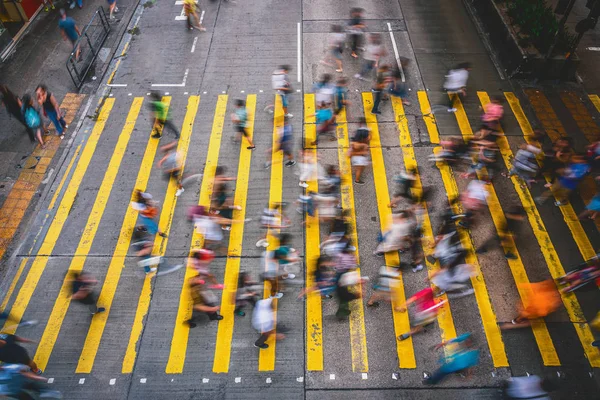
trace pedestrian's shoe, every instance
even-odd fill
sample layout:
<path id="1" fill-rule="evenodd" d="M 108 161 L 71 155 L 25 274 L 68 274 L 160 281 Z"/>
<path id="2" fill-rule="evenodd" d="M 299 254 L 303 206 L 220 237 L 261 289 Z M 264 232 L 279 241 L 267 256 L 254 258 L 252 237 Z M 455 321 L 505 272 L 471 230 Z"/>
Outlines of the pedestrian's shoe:
<path id="1" fill-rule="evenodd" d="M 212 289 L 216 289 L 220 290 L 224 289 L 224 285 L 222 284 L 213 284 L 215 285 L 211 285 L 208 287 Z"/>
<path id="2" fill-rule="evenodd" d="M 309 185 L 305 182 L 299 182 L 299 186 L 305 188 L 307 188 Z"/>
<path id="3" fill-rule="evenodd" d="M 98 314 L 106 311 L 107 310 L 103 307 L 98 307 L 96 311 L 91 314 L 93 315 Z"/>
<path id="4" fill-rule="evenodd" d="M 283 293 L 281 292 L 280 292 L 273 295 L 269 297 L 272 299 L 281 299 L 283 297 Z"/>
<path id="5" fill-rule="evenodd" d="M 175 196 L 178 197 L 186 190 L 183 188 L 179 188 L 176 192 Z"/>
<path id="6" fill-rule="evenodd" d="M 37 375 L 41 375 L 43 372 L 42 370 L 38 368 L 38 369 L 34 371 L 34 370 L 31 371 Z"/>
<path id="7" fill-rule="evenodd" d="M 451 113 L 453 113 L 457 111 L 457 109 L 455 108 L 448 108 L 448 109 L 447 111 Z"/>
<path id="8" fill-rule="evenodd" d="M 187 324 L 189 328 L 194 328 L 198 325 L 191 320 L 187 320 L 185 323 Z"/>
<path id="9" fill-rule="evenodd" d="M 295 165 L 296 163 L 296 161 L 294 160 L 289 160 L 291 161 L 287 161 L 285 164 L 286 167 L 291 167 Z"/>
<path id="10" fill-rule="evenodd" d="M 505 258 L 512 260 L 516 260 L 518 257 L 513 253 L 509 251 L 505 254 Z"/>
<path id="11" fill-rule="evenodd" d="M 160 232 L 159 235 L 161 237 L 166 238 L 168 237 L 166 233 L 162 232 Z"/>
<path id="12" fill-rule="evenodd" d="M 294 117 L 293 116 L 293 114 L 289 113 L 285 114 L 285 117 L 290 118 Z"/>
<path id="13" fill-rule="evenodd" d="M 218 315 L 214 317 L 209 318 L 211 319 L 209 320 L 214 320 L 219 321 L 223 319 L 223 316 L 222 315 Z"/>
<path id="14" fill-rule="evenodd" d="M 398 336 L 397 338 L 399 341 L 403 341 L 407 339 L 411 336 L 409 333 L 405 333 L 403 334 Z"/>
<path id="15" fill-rule="evenodd" d="M 297 276 L 295 274 L 289 273 L 288 272 L 287 276 L 283 276 L 282 279 L 284 280 L 293 279 Z"/>
<path id="16" fill-rule="evenodd" d="M 245 312 L 241 310 L 237 310 L 236 312 L 235 310 L 235 314 L 239 316 L 243 317 L 247 314 Z"/>
<path id="17" fill-rule="evenodd" d="M 152 138 L 161 138 L 161 134 L 160 133 L 156 133 L 152 135 Z"/>
<path id="18" fill-rule="evenodd" d="M 267 240 L 265 239 L 261 239 L 256 243 L 256 247 L 264 247 L 264 248 L 268 247 L 269 244 Z"/>
<path id="19" fill-rule="evenodd" d="M 416 273 L 417 272 L 423 270 L 423 268 L 424 268 L 422 264 L 419 264 L 417 265 L 412 268 L 412 271 Z"/>
<path id="20" fill-rule="evenodd" d="M 372 110 L 371 112 L 372 114 L 381 115 L 381 112 L 378 110 Z"/>
<path id="21" fill-rule="evenodd" d="M 45 7 L 44 10 L 45 12 L 49 12 L 49 8 L 47 7 Z"/>
<path id="22" fill-rule="evenodd" d="M 265 343 L 258 345 L 260 344 L 254 343 L 254 347 L 256 347 L 262 349 L 267 349 L 269 346 Z"/>
<path id="23" fill-rule="evenodd" d="M 367 302 L 367 307 L 369 307 L 376 308 L 380 306 L 380 303 L 378 302 L 374 302 L 370 304 L 368 303 Z"/>
<path id="24" fill-rule="evenodd" d="M 563 206 L 568 204 L 568 201 L 557 201 L 553 204 L 558 207 Z"/>

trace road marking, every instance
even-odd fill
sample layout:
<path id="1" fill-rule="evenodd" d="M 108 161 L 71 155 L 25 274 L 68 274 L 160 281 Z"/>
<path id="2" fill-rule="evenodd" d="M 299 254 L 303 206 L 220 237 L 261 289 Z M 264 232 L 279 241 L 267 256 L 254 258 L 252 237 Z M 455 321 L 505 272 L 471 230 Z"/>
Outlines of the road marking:
<path id="1" fill-rule="evenodd" d="M 186 69 L 184 75 L 183 80 L 181 84 L 153 84 L 150 86 L 155 87 L 185 87 L 189 71 L 189 69 Z"/>
<path id="2" fill-rule="evenodd" d="M 76 373 L 90 373 L 92 369 L 112 305 L 121 274 L 131 241 L 132 233 L 138 218 L 138 212 L 129 206 L 124 216 L 121 230 L 106 275 L 97 303 L 105 307 L 106 311 L 93 316 L 76 369 Z M 145 191 L 159 144 L 159 140 L 149 140 L 140 165 L 138 174 L 130 200 L 135 201 L 135 189 Z M 163 97 L 162 101 L 169 107 L 171 98 Z"/>
<path id="3" fill-rule="evenodd" d="M 234 311 L 235 307 L 234 297 L 236 294 L 242 251 L 245 222 L 237 222 L 232 224 L 229 239 L 228 255 L 225 268 L 224 281 L 225 288 L 222 295 L 220 313 L 224 317 L 218 324 L 213 365 L 213 373 L 225 373 L 229 372 L 231 352 L 231 346 L 235 321 Z M 240 143 L 240 151 L 234 199 L 234 204 L 241 206 L 241 210 L 234 210 L 232 219 L 239 221 L 244 221 L 246 214 L 247 195 L 249 182 L 249 176 L 251 165 L 252 150 L 247 149 L 247 143 Z M 246 107 L 248 114 L 246 129 L 251 139 L 253 137 L 256 106 L 256 94 L 246 96 Z"/>
<path id="4" fill-rule="evenodd" d="M 600 51 L 600 47 L 587 47 L 586 49 L 590 51 Z"/>
<path id="5" fill-rule="evenodd" d="M 196 44 L 198 40 L 198 36 L 197 35 L 194 39 L 193 44 L 191 49 L 191 53 L 194 53 L 195 52 Z"/>
<path id="6" fill-rule="evenodd" d="M 144 319 L 148 312 L 150 304 L 152 292 L 152 274 L 147 274 L 144 280 L 137 307 L 126 352 L 123 360 L 122 369 L 122 373 L 132 373 L 137 355 L 137 350 L 143 329 Z M 188 98 L 187 111 L 184 120 L 180 138 L 179 138 L 177 150 L 182 156 L 182 175 L 184 169 L 196 114 L 198 110 L 199 100 L 199 96 L 191 96 Z M 177 200 L 175 193 L 177 189 L 177 183 L 174 179 L 170 179 L 168 185 L 163 204 L 159 224 L 159 231 L 169 234 L 174 211 Z M 152 254 L 156 256 L 164 256 L 169 237 L 163 238 L 157 235 L 155 238 Z"/>
<path id="7" fill-rule="evenodd" d="M 301 83 L 302 79 L 302 60 L 301 51 L 302 41 L 301 24 L 299 21 L 297 24 L 297 82 Z"/>
<path id="8" fill-rule="evenodd" d="M 352 172 L 351 167 L 350 160 L 347 154 L 349 146 L 349 140 L 346 111 L 344 107 L 337 116 L 338 132 L 338 159 L 342 184 L 341 193 L 341 204 L 343 209 L 349 214 L 350 234 L 351 243 L 356 247 L 355 255 L 358 265 L 360 265 L 354 196 Z M 366 339 L 366 332 L 364 314 L 364 307 L 362 298 L 350 301 L 350 309 L 351 313 L 349 318 L 352 365 L 353 372 L 359 372 L 368 371 L 368 355 Z M 357 268 L 357 273 L 361 273 L 360 268 Z"/>
<path id="9" fill-rule="evenodd" d="M 392 105 L 399 132 L 399 141 L 402 149 L 404 166 L 406 171 L 411 170 L 417 171 L 414 187 L 418 193 L 422 193 L 422 184 L 418 171 L 418 167 L 412 141 L 409 130 L 408 121 L 401 100 L 395 96 L 391 96 Z M 439 270 L 439 262 L 431 263 L 427 260 L 428 256 L 433 254 L 434 240 L 434 236 L 429 215 L 427 209 L 426 202 L 421 204 L 423 212 L 421 225 L 423 234 L 422 245 L 424 256 L 423 262 L 427 264 L 428 275 L 430 279 Z M 437 317 L 442 341 L 447 341 L 456 337 L 456 332 L 450 306 L 446 295 L 442 295 L 440 300 L 446 302 L 440 309 Z M 434 116 L 431 121 L 425 123 L 431 136 L 431 129 L 435 129 L 434 138 L 437 131 Z M 427 95 L 423 92 L 419 92 L 424 94 L 427 104 L 423 104 L 422 96 L 418 96 L 422 108 L 428 106 Z"/>
<path id="10" fill-rule="evenodd" d="M 284 121 L 283 109 L 281 100 L 281 96 L 275 96 L 273 126 L 271 160 L 271 168 L 269 198 L 269 207 L 282 202 L 283 160 L 283 152 L 278 149 L 279 131 L 283 129 Z M 259 350 L 259 360 L 258 367 L 259 371 L 274 371 L 275 363 L 276 344 L 275 335 L 271 335 L 266 342 L 269 347 L 263 350 Z M 268 229 L 267 238 L 269 245 L 267 251 L 273 251 L 278 248 L 279 244 L 278 235 L 280 229 Z M 263 297 L 268 298 L 270 294 L 270 285 L 265 280 L 263 292 Z M 276 322 L 277 314 L 278 299 L 273 299 L 273 307 Z"/>
<path id="11" fill-rule="evenodd" d="M 507 356 L 495 313 L 488 294 L 483 274 L 476 255 L 473 241 L 469 230 L 459 228 L 458 231 L 462 245 L 467 252 L 465 259 L 466 263 L 474 266 L 476 273 L 471 280 L 480 314 L 482 323 L 487 340 L 494 367 L 509 367 Z M 441 162 L 437 162 L 447 194 L 449 199 L 459 198 L 459 193 L 455 178 L 451 169 L 446 163 Z M 461 133 L 468 132 L 472 133 L 470 125 L 462 104 L 458 98 L 455 101 L 457 111 L 454 113 Z M 462 205 L 457 202 L 451 205 L 454 214 L 462 214 Z"/>
<path id="12" fill-rule="evenodd" d="M 514 175 L 511 179 L 518 195 L 527 213 L 530 224 L 548 266 L 551 276 L 555 279 L 565 275 L 565 271 L 539 213 L 529 190 L 522 187 Z M 562 300 L 570 319 L 574 326 L 589 362 L 592 367 L 596 368 L 600 367 L 600 351 L 591 345 L 594 339 L 577 299 L 574 293 L 561 293 Z M 517 119 L 526 138 L 530 137 L 530 126 L 526 119 L 517 99 L 510 93 L 505 93 L 511 107 L 516 110 L 515 115 L 520 115 Z M 512 152 L 505 138 L 499 138 L 498 143 L 502 156 L 506 165 L 509 170 L 512 157 Z M 489 102 L 487 95 L 482 92 L 477 92 L 482 104 Z"/>
<path id="13" fill-rule="evenodd" d="M 430 103 L 426 91 L 418 91 L 417 95 L 419 102 L 422 115 L 430 138 L 430 142 L 434 144 L 440 144 L 439 132 L 437 128 L 437 124 L 434 113 L 432 111 Z"/>
<path id="14" fill-rule="evenodd" d="M 112 86 L 117 85 L 119 84 L 112 84 L 112 82 L 117 71 L 123 58 L 126 53 L 130 43 L 129 40 L 124 46 L 122 51 L 118 59 L 112 72 L 111 72 L 107 81 L 107 86 Z M 137 20 L 134 26 L 134 29 L 137 24 Z M 139 16 L 138 19 L 139 21 Z"/>
<path id="15" fill-rule="evenodd" d="M 600 98 L 598 95 L 592 94 L 588 96 L 590 100 L 593 104 L 597 111 L 600 112 Z"/>
<path id="16" fill-rule="evenodd" d="M 370 112 L 373 104 L 373 98 L 371 93 L 362 93 L 364 112 L 367 124 L 371 131 L 372 137 L 370 143 L 371 158 L 373 171 L 373 177 L 377 200 L 381 232 L 387 230 L 391 222 L 391 212 L 388 206 L 390 202 L 387 180 L 387 176 L 382 151 L 376 116 Z M 411 327 L 409 321 L 408 312 L 401 313 L 394 310 L 405 303 L 406 299 L 402 274 L 399 274 L 397 290 L 395 295 L 395 299 L 392 303 L 392 309 L 395 333 L 394 340 L 396 343 L 398 359 L 400 368 L 408 368 L 412 369 L 416 368 L 416 363 L 413 345 L 412 336 L 403 341 L 396 340 L 397 336 L 410 331 Z M 400 258 L 398 252 L 385 253 L 385 262 L 387 266 L 400 266 Z"/>
<path id="17" fill-rule="evenodd" d="M 405 77 L 403 69 L 398 50 L 395 38 L 393 34 L 392 28 L 390 22 L 387 22 L 388 29 L 392 43 L 396 61 L 401 75 L 401 78 L 402 82 L 405 82 Z"/>
<path id="18" fill-rule="evenodd" d="M 82 271 L 91 248 L 106 207 L 111 191 L 115 181 L 143 102 L 143 98 L 137 97 L 133 102 L 126 119 L 124 127 L 118 138 L 114 151 L 107 166 L 104 176 L 80 239 L 79 243 L 69 267 L 69 272 L 78 272 Z M 52 310 L 36 351 L 34 360 L 41 370 L 45 370 L 71 301 L 72 289 L 71 277 L 69 273 L 65 278 Z"/>
<path id="19" fill-rule="evenodd" d="M 588 260 L 594 257 L 596 253 L 571 204 L 558 207 L 563 215 L 564 220 L 570 230 L 573 237 L 584 260 Z M 524 138 L 529 144 L 540 145 L 538 142 L 532 139 L 533 130 L 521 106 L 518 98 L 512 93 L 506 91 L 505 96 L 516 118 L 523 133 Z M 552 134 L 551 141 L 557 140 L 560 136 Z M 545 180 L 550 183 L 548 179 Z M 484 100 L 488 101 L 485 97 Z"/>
<path id="20" fill-rule="evenodd" d="M 106 99 L 105 103 L 100 112 L 95 125 L 89 137 L 63 197 L 38 253 L 43 255 L 35 258 L 11 308 L 11 321 L 6 321 L 2 333 L 14 334 L 30 301 L 48 261 L 49 255 L 51 255 L 70 212 L 80 185 L 89 165 L 114 103 L 114 99 Z"/>
<path id="21" fill-rule="evenodd" d="M 322 371 L 324 366 L 323 359 L 323 332 L 322 313 L 321 294 L 317 290 L 306 295 L 306 369 L 310 371 Z M 305 250 L 306 288 L 312 288 L 315 284 L 315 274 L 317 267 L 317 260 L 320 255 L 320 232 L 318 212 L 316 206 L 312 217 L 305 212 Z M 317 152 L 312 142 L 316 139 L 315 98 L 315 94 L 304 94 L 304 101 L 304 143 L 305 151 L 313 157 L 314 163 L 316 163 Z M 318 180 L 307 181 L 308 185 L 306 192 L 313 192 L 318 193 Z"/>
<path id="22" fill-rule="evenodd" d="M 560 361 L 544 320 L 540 319 L 532 321 L 532 330 L 545 366 L 560 366 Z M 513 252 L 518 258 L 515 260 L 508 259 L 507 261 L 523 304 L 527 306 L 529 302 L 529 293 L 527 286 L 530 282 L 528 277 L 517 247 L 512 238 L 511 239 Z M 506 226 L 507 221 L 493 185 L 488 185 L 488 193 L 487 204 L 497 233 Z M 465 139 L 472 138 L 473 132 L 468 124 L 465 130 L 461 129 L 461 133 Z M 483 176 L 487 176 L 487 170 L 484 168 L 477 173 L 480 180 Z M 461 103 L 457 109 L 464 111 Z M 503 247 L 505 253 L 509 251 L 509 248 Z M 457 103 L 461 101 L 458 98 Z"/>
<path id="23" fill-rule="evenodd" d="M 189 280 L 196 275 L 195 269 L 188 266 L 185 275 L 180 294 L 179 305 L 172 338 L 169 358 L 166 367 L 165 372 L 169 374 L 183 372 L 185 361 L 190 329 L 186 322 L 191 318 L 193 303 L 189 285 Z M 208 147 L 198 205 L 204 206 L 207 210 L 210 208 L 213 189 L 215 170 L 218 164 L 219 155 L 228 96 L 219 95 L 216 105 L 213 124 Z M 204 241 L 203 236 L 194 229 L 191 241 L 190 250 L 202 248 Z"/>

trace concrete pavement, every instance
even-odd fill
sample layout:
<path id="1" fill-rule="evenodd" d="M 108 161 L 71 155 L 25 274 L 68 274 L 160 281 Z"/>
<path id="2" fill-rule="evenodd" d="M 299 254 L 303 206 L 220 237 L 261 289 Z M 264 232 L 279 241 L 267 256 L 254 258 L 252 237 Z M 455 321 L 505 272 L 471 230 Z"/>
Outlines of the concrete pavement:
<path id="1" fill-rule="evenodd" d="M 187 32 L 184 21 L 175 20 L 182 8 L 173 1 L 146 6 L 115 73 L 101 84 L 109 94 L 100 107 L 99 121 L 86 121 L 80 130 L 99 139 L 91 157 L 79 156 L 46 225 L 45 243 L 36 243 L 9 306 L 27 319 L 36 318 L 42 323 L 17 334 L 52 344 L 52 351 L 29 349 L 48 364 L 44 372 L 68 398 L 189 398 L 297 398 L 345 394 L 391 396 L 405 388 L 416 389 L 405 396 L 458 396 L 448 388 L 473 388 L 459 394 L 495 398 L 502 381 L 511 375 L 530 373 L 563 377 L 563 392 L 582 399 L 597 390 L 590 366 L 576 332 L 577 322 L 563 309 L 546 322 L 561 365 L 545 365 L 538 347 L 544 344 L 529 329 L 498 334 L 494 324 L 512 319 L 518 294 L 512 270 L 499 250 L 477 257 L 483 274 L 475 280 L 478 295 L 450 301 L 449 319 L 456 333 L 472 332 L 481 350 L 481 362 L 468 381 L 456 376 L 443 383 L 440 390 L 421 392 L 423 372 L 435 370 L 439 356 L 430 350 L 446 332 L 439 324 L 401 346 L 394 338 L 407 322 L 406 315 L 394 314 L 386 303 L 377 309 L 357 310 L 349 322 L 334 321 L 335 300 L 323 300 L 319 311 L 295 300 L 300 288 L 292 286 L 279 303 L 278 318 L 293 329 L 271 354 L 250 346 L 257 336 L 247 318 L 225 316 L 233 323 L 227 374 L 214 372 L 220 323 L 204 321 L 195 329 L 182 329 L 179 318 L 186 312 L 187 299 L 182 294 L 186 270 L 152 279 L 144 278 L 132 258 L 116 252 L 122 237 L 127 246 L 128 203 L 143 171 L 148 170 L 147 190 L 162 203 L 161 226 L 169 230 L 169 240 L 157 239 L 156 250 L 165 254 L 171 264 L 184 262 L 194 239 L 192 225 L 185 222 L 186 208 L 208 197 L 213 187 L 202 182 L 175 200 L 173 185 L 161 179 L 155 157 L 145 157 L 152 144 L 147 92 L 158 87 L 170 98 L 173 120 L 182 131 L 186 172 L 210 174 L 213 165 L 227 165 L 230 176 L 243 176 L 247 171 L 238 169 L 240 156 L 250 157 L 245 214 L 254 220 L 244 225 L 239 265 L 257 277 L 261 268 L 259 251 L 254 244 L 262 233 L 256 221 L 273 194 L 292 203 L 300 193 L 293 170 L 278 165 L 264 169 L 277 120 L 261 111 L 273 101 L 269 75 L 280 63 L 294 66 L 290 75 L 297 92 L 291 102 L 296 149 L 312 125 L 306 123 L 307 95 L 318 76 L 331 70 L 317 63 L 326 50 L 330 22 L 346 19 L 350 5 L 345 2 L 306 1 L 289 4 L 253 1 L 249 3 L 211 2 L 202 5 L 207 33 Z M 384 102 L 381 117 L 369 114 L 370 84 L 351 79 L 347 132 L 353 134 L 358 116 L 366 116 L 379 135 L 381 145 L 370 150 L 374 165 L 367 170 L 364 186 L 354 185 L 353 199 L 362 275 L 374 279 L 384 260 L 373 255 L 381 220 L 390 214 L 383 199 L 394 189 L 393 176 L 403 170 L 413 150 L 423 184 L 436 190 L 428 206 L 432 231 L 437 230 L 439 213 L 448 202 L 447 187 L 465 188 L 467 182 L 456 173 L 447 174 L 426 160 L 435 145 L 433 126 L 442 137 L 478 129 L 480 99 L 476 91 L 502 96 L 519 88 L 499 79 L 460 1 L 423 4 L 415 1 L 391 2 L 374 1 L 364 5 L 369 31 L 382 32 L 389 64 L 395 64 L 394 41 L 401 55 L 413 60 L 405 71 L 413 105 L 400 109 Z M 588 240 L 595 248 L 600 241 L 593 224 L 580 223 L 586 238 L 563 234 L 571 227 L 551 205 L 535 208 L 546 228 L 528 225 L 518 246 L 530 282 L 550 277 L 542 236 L 546 230 L 565 270 L 582 260 L 581 241 Z M 64 273 L 77 264 L 99 278 L 98 290 L 108 285 L 116 288 L 108 315 L 90 318 L 85 306 L 60 304 Z M 430 117 L 422 99 L 438 105 L 443 75 L 450 66 L 465 59 L 474 63 L 464 114 L 435 113 L 435 125 L 424 122 Z M 228 117 L 234 98 L 247 98 L 256 94 L 256 112 L 252 112 L 256 150 L 248 155 L 231 143 L 232 127 Z M 323 368 L 306 372 L 307 317 L 321 314 Z M 502 208 L 521 203 L 527 194 L 500 176 L 493 183 Z M 522 141 L 523 129 L 512 108 L 506 105 L 505 130 L 512 153 Z M 301 223 L 305 219 L 290 207 L 294 245 L 302 254 L 311 241 Z M 426 271 L 414 273 L 407 269 L 403 275 L 405 298 L 426 286 Z M 322 164 L 337 163 L 343 155 L 337 142 L 321 141 L 318 151 Z M 492 211 L 470 233 L 475 247 L 495 232 Z M 597 290 L 576 296 L 588 319 L 596 312 Z M 215 259 L 213 269 L 220 282 L 236 257 Z M 345 74 L 351 77 L 360 66 L 344 52 Z M 122 148 L 124 135 L 130 135 L 121 161 L 113 163 L 115 153 Z M 100 189 L 109 174 L 115 174 L 107 192 Z M 300 38 L 302 74 L 296 69 Z M 22 283 L 38 276 L 37 288 Z M 77 171 L 84 172 L 80 185 L 73 181 Z M 526 119 L 537 125 L 535 115 L 526 110 Z M 99 344 L 90 339 L 102 327 Z M 581 211 L 582 202 L 574 202 L 575 212 Z M 85 229 L 97 223 L 97 233 Z M 107 202 L 98 216 L 100 200 Z M 85 254 L 79 251 L 91 239 Z M 107 291 L 99 303 L 110 300 Z M 160 143 L 173 140 L 166 134 Z M 57 232 L 59 217 L 65 219 Z M 406 144 L 406 131 L 413 146 Z M 13 280 L 13 270 L 4 281 Z"/>

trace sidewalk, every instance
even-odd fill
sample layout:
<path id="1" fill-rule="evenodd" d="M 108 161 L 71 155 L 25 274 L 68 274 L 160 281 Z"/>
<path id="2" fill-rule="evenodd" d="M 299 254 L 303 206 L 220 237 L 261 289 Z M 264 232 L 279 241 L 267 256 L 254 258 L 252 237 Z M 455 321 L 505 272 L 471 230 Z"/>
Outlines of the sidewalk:
<path id="1" fill-rule="evenodd" d="M 67 134 L 67 139 L 73 135 L 77 122 L 81 117 L 77 108 L 86 104 L 91 95 L 95 93 L 121 39 L 139 0 L 118 0 L 119 11 L 115 20 L 111 20 L 111 31 L 90 71 L 87 79 L 81 90 L 77 90 L 66 68 L 66 64 L 71 48 L 68 42 L 63 41 L 58 27 L 59 9 L 65 5 L 55 1 L 56 9 L 49 12 L 41 12 L 33 22 L 11 56 L 4 62 L 0 64 L 0 84 L 5 84 L 18 96 L 28 93 L 32 94 L 38 84 L 45 84 L 57 99 L 58 103 L 66 107 L 63 111 L 68 113 L 73 122 Z M 5 246 L 11 242 L 15 233 L 12 229 L 14 225 L 21 226 L 20 231 L 24 231 L 27 224 L 22 222 L 20 218 L 13 218 L 15 214 L 26 222 L 36 205 L 45 184 L 52 184 L 51 173 L 60 169 L 64 160 L 63 155 L 72 141 L 66 139 L 59 143 L 54 143 L 54 136 L 51 142 L 52 153 L 40 155 L 40 149 L 30 142 L 24 127 L 14 119 L 10 117 L 2 106 L 0 113 L 0 205 L 3 218 L 11 218 L 11 237 L 7 238 L 8 232 L 1 223 L 0 256 L 6 250 Z M 48 170 L 45 181 L 36 176 L 34 188 L 27 180 L 28 190 L 38 194 L 30 196 L 31 201 L 19 201 L 15 204 L 7 204 L 9 196 L 13 200 L 16 194 L 10 191 L 19 189 L 20 181 L 30 178 L 26 171 L 33 172 L 41 160 L 44 164 L 44 171 Z M 75 20 L 81 31 L 89 21 L 98 7 L 102 6 L 108 15 L 108 6 L 104 0 L 84 1 L 83 9 L 67 9 L 67 14 Z M 73 111 L 73 104 L 69 98 L 78 94 L 86 95 L 84 100 L 79 102 Z M 13 207 L 9 210 L 4 208 L 14 205 L 18 210 Z M 77 96 L 78 100 L 83 100 L 83 96 Z"/>

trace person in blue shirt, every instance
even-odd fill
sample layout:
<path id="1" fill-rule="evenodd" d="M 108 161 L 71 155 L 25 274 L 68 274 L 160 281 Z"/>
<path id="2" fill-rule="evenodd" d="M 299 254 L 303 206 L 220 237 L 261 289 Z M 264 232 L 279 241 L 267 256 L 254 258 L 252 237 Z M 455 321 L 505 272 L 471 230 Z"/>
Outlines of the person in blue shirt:
<path id="1" fill-rule="evenodd" d="M 469 332 L 452 339 L 441 343 L 435 346 L 436 350 L 447 345 L 447 354 L 443 361 L 442 366 L 431 375 L 424 380 L 424 384 L 437 384 L 448 375 L 467 370 L 477 365 L 479 361 L 479 350 L 474 348 L 472 336 Z"/>
<path id="2" fill-rule="evenodd" d="M 75 54 L 76 61 L 79 61 L 80 57 L 81 50 L 79 45 L 75 46 L 75 45 L 81 34 L 74 20 L 66 15 L 66 11 L 61 8 L 60 13 L 59 27 L 61 30 L 61 34 L 64 41 L 69 40 L 73 46 Z"/>
<path id="3" fill-rule="evenodd" d="M 332 133 L 332 129 L 335 125 L 335 119 L 332 110 L 324 103 L 319 103 L 318 109 L 314 115 L 316 118 L 317 129 L 317 133 L 314 141 L 311 145 L 318 145 L 319 136 L 328 133 Z M 335 130 L 334 133 L 332 140 L 335 140 Z"/>

